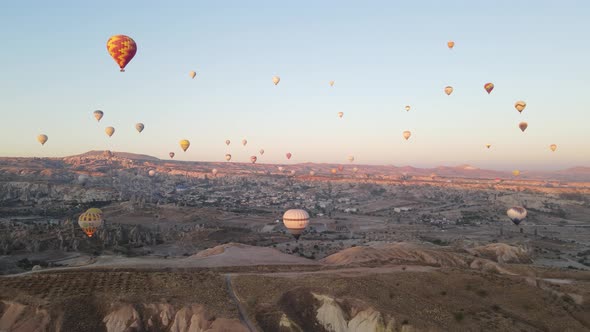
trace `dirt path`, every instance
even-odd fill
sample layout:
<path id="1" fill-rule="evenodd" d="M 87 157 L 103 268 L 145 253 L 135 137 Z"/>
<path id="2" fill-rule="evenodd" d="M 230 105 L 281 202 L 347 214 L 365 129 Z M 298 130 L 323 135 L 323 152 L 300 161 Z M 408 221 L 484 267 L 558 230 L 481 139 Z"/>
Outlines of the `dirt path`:
<path id="1" fill-rule="evenodd" d="M 228 292 L 229 296 L 236 305 L 238 309 L 239 313 L 239 317 L 242 323 L 246 325 L 250 332 L 255 332 L 259 330 L 255 326 L 250 320 L 247 313 L 242 305 L 240 300 L 235 293 L 231 280 L 231 275 L 225 273 L 225 279 Z"/>

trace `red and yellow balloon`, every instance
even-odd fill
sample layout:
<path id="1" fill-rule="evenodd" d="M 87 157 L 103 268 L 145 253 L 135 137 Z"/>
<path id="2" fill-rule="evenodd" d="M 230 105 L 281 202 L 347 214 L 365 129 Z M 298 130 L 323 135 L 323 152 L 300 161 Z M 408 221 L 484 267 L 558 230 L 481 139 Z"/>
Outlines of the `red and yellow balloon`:
<path id="1" fill-rule="evenodd" d="M 125 71 L 124 69 L 128 63 L 132 60 L 135 55 L 137 51 L 137 46 L 134 40 L 128 36 L 122 35 L 113 35 L 107 42 L 107 50 L 111 56 L 119 66 L 121 73 Z"/>

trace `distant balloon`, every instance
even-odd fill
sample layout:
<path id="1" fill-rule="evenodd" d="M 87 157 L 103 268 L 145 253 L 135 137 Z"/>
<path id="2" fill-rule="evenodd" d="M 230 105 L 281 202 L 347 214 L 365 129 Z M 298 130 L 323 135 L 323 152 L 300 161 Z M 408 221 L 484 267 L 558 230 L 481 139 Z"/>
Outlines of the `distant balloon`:
<path id="1" fill-rule="evenodd" d="M 121 73 L 125 71 L 124 69 L 128 63 L 132 60 L 135 55 L 137 51 L 137 46 L 134 40 L 128 36 L 122 35 L 113 35 L 107 42 L 107 50 L 111 56 L 119 66 Z"/>
<path id="2" fill-rule="evenodd" d="M 333 80 L 329 82 L 329 84 L 332 88 L 334 85 L 335 81 Z"/>
<path id="3" fill-rule="evenodd" d="M 251 155 L 250 160 L 252 164 L 256 163 L 257 159 L 257 158 L 256 156 L 252 156 Z"/>
<path id="4" fill-rule="evenodd" d="M 491 146 L 491 144 L 486 144 L 487 145 L 485 145 L 487 149 L 488 147 L 488 150 Z"/>
<path id="5" fill-rule="evenodd" d="M 247 145 L 247 140 L 245 139 L 242 140 L 242 145 L 245 146 Z"/>
<path id="6" fill-rule="evenodd" d="M 437 176 L 437 174 L 435 173 L 431 173 L 430 176 L 431 180 L 435 180 Z"/>
<path id="7" fill-rule="evenodd" d="M 265 151 L 264 149 L 260 149 L 259 151 L 260 155 L 264 155 Z"/>
<path id="8" fill-rule="evenodd" d="M 287 154 L 286 152 L 286 157 L 289 161 L 291 159 L 292 155 L 289 151 Z"/>
<path id="9" fill-rule="evenodd" d="M 526 107 L 526 102 L 522 101 L 517 101 L 514 106 L 517 110 L 517 111 L 521 113 Z"/>
<path id="10" fill-rule="evenodd" d="M 101 120 L 104 115 L 104 112 L 100 110 L 97 110 L 93 112 L 93 114 L 95 118 L 97 121 L 98 123 Z"/>
<path id="11" fill-rule="evenodd" d="M 520 175 L 520 171 L 518 170 L 513 170 L 512 172 L 513 176 L 517 177 L 518 176 Z"/>
<path id="12" fill-rule="evenodd" d="M 527 129 L 528 125 L 527 122 L 520 122 L 519 125 L 520 130 L 523 132 Z"/>
<path id="13" fill-rule="evenodd" d="M 342 118 L 344 114 L 343 112 L 338 112 L 337 114 L 339 118 Z"/>
<path id="14" fill-rule="evenodd" d="M 37 138 L 38 142 L 42 144 L 43 145 L 47 142 L 48 138 L 48 136 L 44 134 L 41 134 L 37 136 Z"/>
<path id="15" fill-rule="evenodd" d="M 170 158 L 174 158 L 175 154 L 174 152 L 170 152 L 169 154 Z"/>
<path id="16" fill-rule="evenodd" d="M 447 44 L 448 48 L 451 49 L 454 47 L 455 43 L 454 41 L 448 41 Z"/>
<path id="17" fill-rule="evenodd" d="M 444 92 L 448 95 L 450 95 L 453 91 L 454 90 L 452 86 L 446 86 L 444 90 Z"/>
<path id="18" fill-rule="evenodd" d="M 557 145 L 555 144 L 551 144 L 550 147 L 551 151 L 554 151 L 552 152 L 556 151 L 557 147 Z"/>
<path id="19" fill-rule="evenodd" d="M 190 146 L 190 142 L 188 140 L 184 139 L 183 141 L 182 139 L 179 143 L 182 149 L 182 150 L 186 152 L 186 151 L 189 147 Z"/>
<path id="20" fill-rule="evenodd" d="M 115 131 L 115 128 L 110 126 L 105 128 L 105 133 L 111 138 Z"/>
<path id="21" fill-rule="evenodd" d="M 145 125 L 141 123 L 137 123 L 135 126 L 136 130 L 140 133 L 142 132 L 145 126 L 143 126 Z"/>
<path id="22" fill-rule="evenodd" d="M 315 171 L 311 170 L 309 173 L 310 176 L 314 176 L 315 175 Z"/>
<path id="23" fill-rule="evenodd" d="M 78 177 L 78 183 L 84 186 L 88 181 L 89 180 L 89 176 L 85 174 L 80 174 Z"/>
<path id="24" fill-rule="evenodd" d="M 511 207 L 511 208 L 507 210 L 507 215 L 510 219 L 515 225 L 518 225 L 526 218 L 527 214 L 527 210 L 523 207 L 518 206 L 514 207 Z"/>
<path id="25" fill-rule="evenodd" d="M 230 140 L 226 140 L 225 143 L 228 147 L 229 146 L 231 142 Z"/>
<path id="26" fill-rule="evenodd" d="M 332 168 L 331 171 L 332 174 L 336 174 L 337 173 L 337 169 L 336 168 Z"/>
<path id="27" fill-rule="evenodd" d="M 284 225 L 287 229 L 293 236 L 297 241 L 300 236 L 309 224 L 310 217 L 308 213 L 304 210 L 298 209 L 290 209 L 284 213 L 283 217 L 283 221 Z"/>
<path id="28" fill-rule="evenodd" d="M 190 71 L 189 74 L 189 75 L 193 80 L 196 76 L 196 72 L 194 71 Z"/>
<path id="29" fill-rule="evenodd" d="M 338 168 L 338 171 L 342 172 L 344 169 L 345 168 L 341 165 L 340 165 L 336 168 Z"/>
<path id="30" fill-rule="evenodd" d="M 214 169 L 211 170 L 213 171 L 211 171 L 214 176 L 217 176 L 215 175 L 219 172 L 218 171 L 215 167 Z"/>
<path id="31" fill-rule="evenodd" d="M 156 175 L 156 171 L 152 169 L 148 171 L 148 176 L 150 177 L 154 177 Z"/>
<path id="32" fill-rule="evenodd" d="M 296 170 L 291 170 L 290 173 L 291 175 L 295 175 L 296 174 Z"/>
<path id="33" fill-rule="evenodd" d="M 278 168 L 279 172 L 283 172 L 284 168 L 285 167 L 279 166 Z"/>
<path id="34" fill-rule="evenodd" d="M 232 157 L 231 154 L 226 154 L 225 156 L 225 160 L 228 161 L 230 161 Z"/>
<path id="35" fill-rule="evenodd" d="M 410 138 L 411 134 L 411 132 L 409 131 L 405 131 L 403 132 L 403 136 L 407 141 Z"/>
<path id="36" fill-rule="evenodd" d="M 484 83 L 484 88 L 488 94 L 490 94 L 494 88 L 494 84 L 492 83 L 486 83 L 485 85 Z"/>
<path id="37" fill-rule="evenodd" d="M 359 169 L 357 167 L 353 167 L 353 169 L 352 169 L 354 173 L 358 172 Z"/>
<path id="38" fill-rule="evenodd" d="M 350 154 L 347 158 L 349 162 L 353 162 L 355 160 L 354 156 L 351 155 Z"/>
<path id="39" fill-rule="evenodd" d="M 95 232 L 102 226 L 103 222 L 102 211 L 99 209 L 89 209 L 83 213 L 79 216 L 78 223 L 80 227 L 88 237 L 92 237 Z"/>
<path id="40" fill-rule="evenodd" d="M 280 77 L 278 76 L 273 76 L 272 80 L 275 86 L 279 84 L 280 80 Z"/>
<path id="41" fill-rule="evenodd" d="M 406 105 L 405 108 L 406 111 L 408 111 L 412 108 L 411 107 L 410 105 Z"/>

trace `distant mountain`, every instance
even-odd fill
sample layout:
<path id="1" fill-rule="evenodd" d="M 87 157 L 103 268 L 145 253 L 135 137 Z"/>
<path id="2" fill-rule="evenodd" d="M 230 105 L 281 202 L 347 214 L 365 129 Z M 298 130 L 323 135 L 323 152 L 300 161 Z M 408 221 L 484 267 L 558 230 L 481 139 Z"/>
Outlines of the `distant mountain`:
<path id="1" fill-rule="evenodd" d="M 134 160 L 158 161 L 161 159 L 151 156 L 147 155 L 130 153 L 126 152 L 116 152 L 112 151 L 113 155 L 116 157 L 129 159 Z M 69 156 L 65 158 L 80 157 L 99 157 L 105 154 L 106 150 L 93 150 L 79 155 Z"/>

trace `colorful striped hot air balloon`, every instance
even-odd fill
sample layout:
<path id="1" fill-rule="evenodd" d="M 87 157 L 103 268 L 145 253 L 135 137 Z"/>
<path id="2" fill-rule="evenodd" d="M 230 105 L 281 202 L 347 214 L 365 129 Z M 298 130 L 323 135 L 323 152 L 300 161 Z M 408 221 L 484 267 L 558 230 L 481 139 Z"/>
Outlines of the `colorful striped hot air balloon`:
<path id="1" fill-rule="evenodd" d="M 488 94 L 490 94 L 494 88 L 494 84 L 492 83 L 486 83 L 484 86 L 484 88 Z"/>
<path id="2" fill-rule="evenodd" d="M 283 221 L 284 225 L 287 229 L 293 236 L 297 241 L 300 236 L 309 224 L 310 217 L 308 213 L 304 210 L 298 209 L 290 209 L 284 213 L 283 217 Z"/>
<path id="3" fill-rule="evenodd" d="M 103 223 L 102 210 L 95 208 L 91 208 L 86 211 L 79 216 L 78 223 L 80 227 L 88 237 L 92 237 L 99 227 L 101 227 Z"/>
<path id="4" fill-rule="evenodd" d="M 107 42 L 107 49 L 109 53 L 114 60 L 119 66 L 121 73 L 125 71 L 124 69 L 133 58 L 137 51 L 137 46 L 134 40 L 128 36 L 122 35 L 113 35 Z"/>

